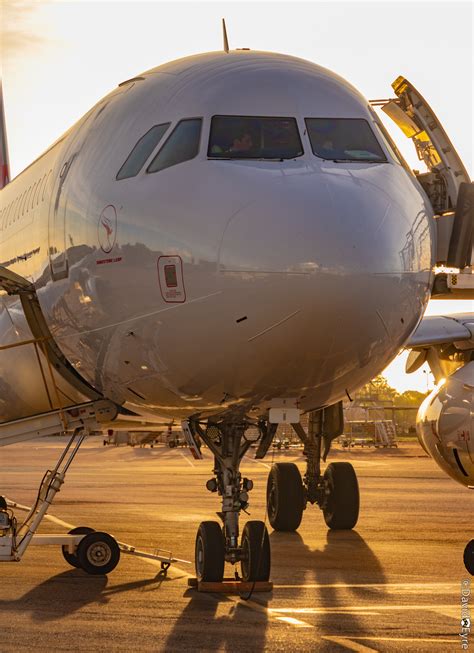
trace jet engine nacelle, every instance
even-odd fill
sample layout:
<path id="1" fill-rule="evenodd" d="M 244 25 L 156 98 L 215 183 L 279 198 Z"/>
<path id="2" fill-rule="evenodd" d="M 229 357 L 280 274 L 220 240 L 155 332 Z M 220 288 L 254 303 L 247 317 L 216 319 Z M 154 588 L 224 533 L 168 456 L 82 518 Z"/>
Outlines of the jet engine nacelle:
<path id="1" fill-rule="evenodd" d="M 425 450 L 449 476 L 463 485 L 474 489 L 474 416 L 473 409 L 474 369 L 474 360 L 459 369 L 436 387 L 433 391 L 425 400 L 418 411 L 416 428 L 419 440 Z"/>

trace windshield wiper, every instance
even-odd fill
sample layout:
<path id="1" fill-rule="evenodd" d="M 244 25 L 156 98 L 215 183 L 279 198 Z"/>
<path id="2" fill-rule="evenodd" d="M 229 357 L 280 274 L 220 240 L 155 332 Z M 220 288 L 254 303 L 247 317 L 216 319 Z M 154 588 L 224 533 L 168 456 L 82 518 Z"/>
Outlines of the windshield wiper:
<path id="1" fill-rule="evenodd" d="M 276 158 L 262 157 L 237 156 L 222 156 L 212 157 L 207 156 L 208 160 L 234 160 L 243 161 L 247 160 L 252 161 L 264 161 L 277 162 L 281 162 L 288 159 L 292 159 L 294 157 L 284 157 L 286 158 L 280 157 Z"/>
<path id="2" fill-rule="evenodd" d="M 382 161 L 371 159 L 330 159 L 331 161 L 336 162 L 340 162 L 361 163 L 373 163 L 371 164 L 378 163 L 384 163 L 384 161 Z"/>

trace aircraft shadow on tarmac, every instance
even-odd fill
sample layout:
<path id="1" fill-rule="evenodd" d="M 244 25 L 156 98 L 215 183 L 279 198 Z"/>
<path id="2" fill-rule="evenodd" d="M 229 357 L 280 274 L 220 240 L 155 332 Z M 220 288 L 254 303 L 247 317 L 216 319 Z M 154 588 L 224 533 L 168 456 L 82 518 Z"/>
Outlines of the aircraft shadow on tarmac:
<path id="1" fill-rule="evenodd" d="M 284 533 L 274 532 L 270 535 L 272 551 L 272 576 L 277 586 L 273 595 L 278 594 L 279 599 L 287 597 L 293 601 L 304 592 L 308 592 L 303 607 L 313 607 L 317 605 L 345 608 L 348 600 L 347 589 L 333 586 L 374 584 L 384 586 L 385 576 L 377 558 L 361 536 L 356 531 L 328 531 L 324 548 L 312 550 L 298 533 Z M 235 650 L 236 641 L 240 641 L 238 650 L 260 651 L 266 649 L 266 631 L 269 624 L 266 610 L 251 611 L 243 602 L 237 602 L 222 614 L 222 603 L 228 601 L 224 596 L 197 593 L 194 589 L 185 593 L 191 599 L 177 621 L 164 646 L 165 651 L 186 650 L 193 638 L 198 637 L 203 650 Z M 366 633 L 355 614 L 349 612 L 342 615 L 318 614 L 315 635 L 333 633 L 341 630 L 349 634 Z M 349 587 L 349 596 L 360 601 L 383 602 L 386 595 L 384 588 L 364 587 Z M 271 607 L 271 595 L 254 593 L 251 600 L 263 608 Z M 334 643 L 320 641 L 318 651 L 333 650 Z M 295 585 L 294 589 L 278 589 L 278 585 Z M 325 587 L 304 589 L 303 585 L 325 585 Z M 247 626 L 244 636 L 241 631 L 243 625 Z"/>
<path id="2" fill-rule="evenodd" d="M 225 595 L 200 593 L 193 589 L 185 592 L 185 597 L 189 597 L 189 602 L 182 611 L 171 632 L 161 650 L 171 653 L 185 650 L 214 651 L 263 651 L 266 646 L 266 631 L 268 624 L 268 618 L 264 609 L 257 612 L 246 607 L 244 602 L 230 601 Z M 264 593 L 259 595 L 253 594 L 252 600 L 257 601 L 262 608 L 266 608 L 270 594 Z"/>
<path id="3" fill-rule="evenodd" d="M 149 591 L 158 589 L 164 581 L 168 580 L 164 572 L 160 571 L 154 578 L 135 581 L 107 587 L 108 581 L 107 576 L 91 576 L 79 570 L 70 569 L 46 580 L 19 598 L 12 601 L 0 600 L 0 614 L 10 611 L 17 613 L 22 611 L 31 613 L 32 619 L 43 622 L 48 620 L 57 621 L 91 604 L 106 604 L 112 595 L 148 587 Z"/>
<path id="4" fill-rule="evenodd" d="M 312 608 L 316 606 L 346 609 L 350 606 L 381 604 L 386 600 L 387 594 L 383 586 L 387 581 L 380 562 L 362 537 L 355 531 L 339 531 L 327 530 L 325 547 L 313 549 L 306 545 L 299 533 L 272 532 L 270 536 L 272 551 L 272 571 L 274 578 L 287 578 L 285 582 L 277 581 L 282 585 L 292 585 L 296 587 L 282 589 L 282 595 L 292 601 L 305 591 L 304 607 Z M 357 618 L 357 610 L 337 614 L 321 612 L 317 616 L 316 627 L 321 634 L 340 632 L 350 635 L 367 634 Z M 293 615 L 305 620 L 304 615 Z M 297 605 L 301 607 L 301 597 Z M 318 587 L 305 587 L 318 584 Z"/>

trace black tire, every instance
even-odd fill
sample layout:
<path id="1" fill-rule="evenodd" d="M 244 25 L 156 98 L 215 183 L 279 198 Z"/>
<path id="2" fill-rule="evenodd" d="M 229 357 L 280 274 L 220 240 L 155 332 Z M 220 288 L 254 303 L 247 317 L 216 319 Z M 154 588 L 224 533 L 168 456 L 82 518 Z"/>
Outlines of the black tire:
<path id="1" fill-rule="evenodd" d="M 72 566 L 76 568 L 80 568 L 81 566 L 77 557 L 77 548 L 75 553 L 70 553 L 67 546 L 63 544 L 62 549 L 62 553 L 65 560 Z M 73 535 L 86 535 L 90 533 L 94 532 L 94 529 L 87 527 L 76 527 L 68 532 L 68 534 Z"/>
<path id="2" fill-rule="evenodd" d="M 79 544 L 77 550 L 77 558 L 81 568 L 87 573 L 93 575 L 105 575 L 111 572 L 117 565 L 120 559 L 120 549 L 115 539 L 109 534 L 102 532 L 92 532 L 84 537 Z"/>
<path id="3" fill-rule="evenodd" d="M 325 521 L 329 528 L 337 530 L 349 530 L 355 527 L 358 520 L 359 512 L 359 490 L 358 483 L 354 468 L 350 463 L 342 462 L 336 462 L 329 465 L 324 474 L 324 478 L 328 492 L 326 500 L 322 507 Z"/>
<path id="4" fill-rule="evenodd" d="M 205 521 L 200 524 L 197 532 L 195 546 L 195 562 L 196 576 L 198 581 L 209 582 L 220 582 L 223 580 L 225 559 L 225 544 L 221 526 L 218 522 L 212 521 Z"/>
<path id="5" fill-rule="evenodd" d="M 242 550 L 241 571 L 242 579 L 247 582 L 260 581 L 268 581 L 270 576 L 271 560 L 271 556 L 270 543 L 267 529 L 265 525 L 262 521 L 248 521 L 243 529 L 241 542 Z"/>
<path id="6" fill-rule="evenodd" d="M 304 491 L 300 472 L 297 466 L 293 463 L 277 463 L 272 466 L 269 474 L 267 484 L 267 510 L 270 523 L 274 530 L 288 532 L 297 530 L 301 522 L 304 508 Z"/>
<path id="7" fill-rule="evenodd" d="M 465 547 L 463 559 L 466 570 L 472 575 L 474 576 L 474 540 L 471 540 Z"/>

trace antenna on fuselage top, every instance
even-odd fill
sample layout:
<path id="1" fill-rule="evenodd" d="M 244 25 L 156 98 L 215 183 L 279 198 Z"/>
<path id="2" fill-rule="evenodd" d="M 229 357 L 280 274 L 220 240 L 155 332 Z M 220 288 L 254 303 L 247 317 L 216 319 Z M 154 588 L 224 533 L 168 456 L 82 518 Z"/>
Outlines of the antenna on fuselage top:
<path id="1" fill-rule="evenodd" d="M 225 20 L 223 17 L 222 22 L 223 35 L 224 51 L 229 54 L 229 46 L 227 33 Z"/>

